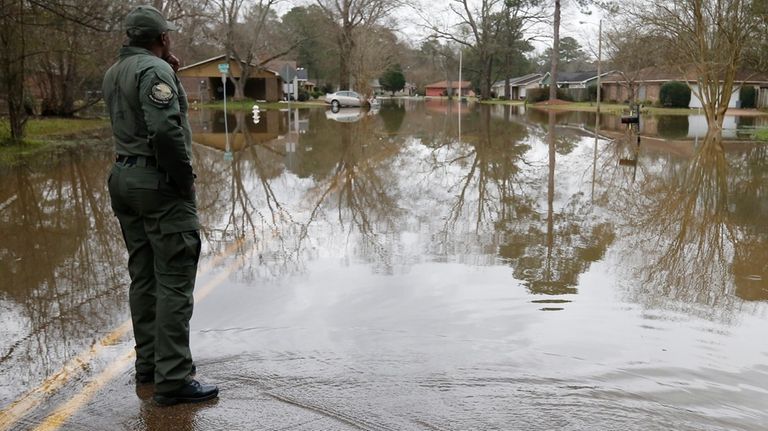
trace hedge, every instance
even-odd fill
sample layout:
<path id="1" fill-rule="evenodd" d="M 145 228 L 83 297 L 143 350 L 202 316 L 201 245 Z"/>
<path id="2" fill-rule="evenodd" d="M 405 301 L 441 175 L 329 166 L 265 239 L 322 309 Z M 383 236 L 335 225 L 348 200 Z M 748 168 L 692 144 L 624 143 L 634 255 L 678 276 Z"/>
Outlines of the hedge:
<path id="1" fill-rule="evenodd" d="M 739 99 L 741 102 L 741 108 L 755 108 L 756 106 L 757 93 L 755 88 L 751 86 L 741 87 L 739 94 Z"/>
<path id="2" fill-rule="evenodd" d="M 528 103 L 536 103 L 544 101 L 549 99 L 549 87 L 536 88 L 527 90 L 526 99 Z M 571 101 L 572 98 L 562 89 L 558 88 L 557 91 L 557 98 L 561 100 Z"/>
<path id="3" fill-rule="evenodd" d="M 689 108 L 691 97 L 691 91 L 687 84 L 676 81 L 671 81 L 662 85 L 660 89 L 660 102 L 663 107 L 680 108 Z"/>

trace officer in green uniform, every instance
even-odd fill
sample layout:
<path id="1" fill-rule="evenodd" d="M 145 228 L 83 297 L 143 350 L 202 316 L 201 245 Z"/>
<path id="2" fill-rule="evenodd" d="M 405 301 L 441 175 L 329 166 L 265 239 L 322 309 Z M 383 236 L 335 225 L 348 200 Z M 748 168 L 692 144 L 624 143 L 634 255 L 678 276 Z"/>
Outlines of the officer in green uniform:
<path id="1" fill-rule="evenodd" d="M 106 73 L 103 83 L 103 93 L 110 115 L 117 158 L 109 176 L 108 185 L 113 210 L 119 221 L 129 256 L 128 267 L 131 280 L 129 297 L 136 347 L 136 373 L 137 383 L 155 383 L 155 401 L 162 405 L 209 400 L 219 395 L 217 386 L 202 384 L 193 379 L 195 370 L 189 346 L 189 323 L 193 310 L 193 292 L 201 244 L 195 198 L 194 175 L 191 162 L 191 132 L 187 117 L 188 104 L 185 92 L 174 72 L 179 61 L 170 54 L 169 32 L 176 29 L 154 7 L 140 5 L 128 14 L 125 23 L 129 43 L 120 50 L 119 59 Z"/>

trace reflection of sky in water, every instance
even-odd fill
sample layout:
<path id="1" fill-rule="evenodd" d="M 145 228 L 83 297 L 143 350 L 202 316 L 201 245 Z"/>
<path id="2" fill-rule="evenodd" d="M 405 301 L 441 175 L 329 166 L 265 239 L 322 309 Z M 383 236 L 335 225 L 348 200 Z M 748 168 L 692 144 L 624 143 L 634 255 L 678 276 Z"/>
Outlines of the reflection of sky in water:
<path id="1" fill-rule="evenodd" d="M 768 256 L 763 206 L 750 204 L 764 194 L 764 149 L 746 145 L 725 150 L 723 157 L 697 150 L 692 141 L 673 144 L 643 142 L 639 150 L 625 141 L 595 140 L 576 126 L 594 124 L 594 115 L 556 114 L 552 136 L 547 113 L 500 108 L 463 107 L 460 143 L 456 108 L 434 100 L 429 106 L 407 102 L 348 123 L 329 119 L 321 109 L 288 112 L 263 111 L 259 125 L 252 125 L 251 116 L 232 114 L 227 121 L 234 131 L 232 160 L 226 160 L 218 125 L 223 116 L 212 111 L 194 113 L 198 144 L 195 148 L 198 198 L 205 239 L 205 260 L 243 239 L 244 266 L 196 308 L 194 345 L 210 370 L 227 359 L 258 355 L 259 363 L 236 362 L 239 373 L 257 372 L 287 377 L 306 373 L 309 380 L 324 382 L 318 399 L 355 407 L 364 417 L 386 416 L 392 429 L 413 429 L 412 410 L 446 428 L 470 429 L 479 422 L 499 429 L 519 418 L 568 417 L 562 424 L 614 424 L 616 429 L 636 427 L 640 420 L 649 420 L 649 427 L 677 429 L 721 429 L 729 423 L 748 427 L 763 423 L 766 348 L 762 340 L 768 312 L 762 256 Z M 10 216 L 36 211 L 33 201 L 16 199 L 0 212 L 8 229 L 67 226 L 75 245 L 59 258 L 41 262 L 58 279 L 67 273 L 70 298 L 54 305 L 68 322 L 57 335 L 71 330 L 72 348 L 64 349 L 55 343 L 45 364 L 32 368 L 14 358 L 0 374 L 3 383 L 37 378 L 125 314 L 121 256 L 82 251 L 123 250 L 103 193 L 77 194 L 82 189 L 102 190 L 102 173 L 92 168 L 84 181 L 67 176 L 68 166 L 43 167 L 29 176 L 43 219 L 14 223 Z M 33 357 L 39 346 L 30 341 L 56 316 L 34 314 L 41 305 L 54 307 L 50 297 L 38 296 L 47 282 L 38 280 L 37 285 L 0 295 L 3 355 L 16 343 Z M 721 238 L 718 271 L 690 278 L 714 248 L 696 241 L 700 238 Z M 32 267 L 13 267 L 5 257 L 31 252 L 20 241 L 0 251 L 2 272 L 32 274 Z M 670 253 L 679 224 L 692 226 L 677 253 Z M 737 280 L 747 272 L 756 286 L 747 296 Z M 312 358 L 324 358 L 332 371 L 325 375 Z M 7 202 L 16 191 L 0 187 L 0 202 Z M 657 263 L 666 262 L 681 273 L 667 275 Z M 682 122 L 664 120 L 652 127 L 676 127 Z M 110 317 L 93 322 L 88 317 L 97 310 Z M 78 280 L 96 287 L 78 292 Z M 635 159 L 635 165 L 619 166 L 618 159 Z M 570 410 L 561 399 L 579 400 Z M 29 243 L 44 243 L 32 234 Z"/>
<path id="2" fill-rule="evenodd" d="M 291 115 L 310 125 L 309 134 L 284 134 L 273 144 L 269 160 L 243 153 L 237 160 L 242 192 L 265 225 L 284 234 L 270 238 L 281 243 L 277 247 L 264 237 L 256 239 L 278 256 L 291 249 L 297 259 L 309 247 L 314 255 L 369 261 L 377 271 L 389 272 L 426 259 L 481 264 L 535 265 L 542 262 L 527 260 L 525 253 L 544 253 L 551 264 L 553 248 L 565 254 L 553 259 L 584 261 L 562 270 L 569 271 L 564 283 L 577 283 L 578 274 L 588 269 L 590 261 L 600 260 L 612 241 L 611 227 L 625 224 L 620 211 L 611 222 L 609 213 L 617 214 L 610 194 L 624 195 L 649 175 L 676 176 L 682 161 L 663 162 L 651 146 L 651 157 L 642 157 L 630 180 L 630 168 L 613 166 L 616 145 L 600 139 L 595 160 L 593 137 L 560 127 L 564 141 L 558 141 L 554 177 L 552 245 L 540 239 L 547 234 L 549 150 L 546 141 L 546 127 L 513 113 L 511 120 L 527 126 L 517 132 L 493 130 L 485 144 L 479 141 L 484 133 L 476 113 L 467 113 L 462 145 L 454 142 L 455 136 L 440 133 L 457 129 L 450 121 L 433 130 L 431 138 L 406 133 L 416 122 L 429 122 L 430 118 L 405 119 L 396 135 L 379 135 L 378 117 L 370 117 L 354 124 L 337 124 L 318 117 L 319 112 L 303 111 Z M 507 185 L 488 179 L 505 146 L 519 146 L 523 151 L 511 162 L 516 168 Z M 284 163 L 289 169 L 266 181 L 271 189 L 269 203 L 264 196 L 264 164 Z M 330 157 L 325 172 L 301 173 L 313 158 Z M 323 148 L 325 138 L 347 132 L 351 138 L 343 147 Z M 207 226 L 223 229 L 232 214 L 220 211 L 218 220 L 208 220 Z M 502 250 L 509 249 L 511 240 L 525 254 L 508 262 Z M 492 111 L 493 128 L 503 127 L 504 112 Z M 377 184 L 376 196 L 363 196 L 371 190 L 354 188 L 367 182 Z M 234 200 L 235 219 L 243 219 L 247 212 Z M 593 204 L 593 174 L 596 178 L 595 191 L 603 200 Z M 284 213 L 279 217 L 268 213 L 269 206 Z M 533 266 L 515 274 L 536 274 Z M 313 131 L 311 125 L 322 121 L 321 132 Z M 361 202 L 365 205 L 377 202 L 381 207 L 358 207 Z M 510 216 L 509 212 L 526 211 L 527 215 Z M 291 141 L 291 146 L 279 144 L 282 140 Z M 349 166 L 339 175 L 343 163 Z M 501 225 L 515 226 L 510 231 Z M 367 228 L 359 225 L 364 218 Z M 280 155 L 285 148 L 293 150 Z M 216 170 L 226 172 L 222 165 Z"/>

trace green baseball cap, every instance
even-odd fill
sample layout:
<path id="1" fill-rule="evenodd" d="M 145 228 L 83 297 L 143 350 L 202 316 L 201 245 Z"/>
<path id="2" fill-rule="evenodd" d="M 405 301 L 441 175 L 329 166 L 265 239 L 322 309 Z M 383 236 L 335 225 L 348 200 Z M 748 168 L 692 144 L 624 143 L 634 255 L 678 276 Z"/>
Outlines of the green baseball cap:
<path id="1" fill-rule="evenodd" d="M 133 40 L 146 40 L 151 39 L 167 31 L 176 31 L 177 27 L 165 19 L 160 11 L 151 6 L 138 6 L 127 15 L 125 21 L 125 27 L 127 36 Z"/>

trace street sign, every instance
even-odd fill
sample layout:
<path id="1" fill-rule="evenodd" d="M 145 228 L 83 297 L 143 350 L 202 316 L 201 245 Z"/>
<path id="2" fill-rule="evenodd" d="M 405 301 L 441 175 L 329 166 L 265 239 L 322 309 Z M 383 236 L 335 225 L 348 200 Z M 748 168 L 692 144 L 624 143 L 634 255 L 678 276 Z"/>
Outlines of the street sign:
<path id="1" fill-rule="evenodd" d="M 229 135 L 227 120 L 227 75 L 229 71 L 229 63 L 218 63 L 218 69 L 222 75 L 222 81 L 224 117 L 225 134 L 226 146 L 226 151 L 230 152 Z M 225 160 L 231 161 L 228 157 L 225 152 Z"/>

